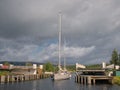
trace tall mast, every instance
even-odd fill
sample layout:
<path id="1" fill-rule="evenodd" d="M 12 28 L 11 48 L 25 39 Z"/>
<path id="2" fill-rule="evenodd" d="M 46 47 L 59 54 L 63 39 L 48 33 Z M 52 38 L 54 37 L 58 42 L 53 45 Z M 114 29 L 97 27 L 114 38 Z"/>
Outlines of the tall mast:
<path id="1" fill-rule="evenodd" d="M 66 42 L 64 38 L 64 70 L 66 70 L 66 63 L 65 52 Z"/>
<path id="2" fill-rule="evenodd" d="M 62 29 L 61 31 L 62 27 L 61 29 L 62 25 L 62 15 L 60 11 L 59 14 L 59 62 L 58 66 L 60 70 L 61 68 L 61 35 Z"/>

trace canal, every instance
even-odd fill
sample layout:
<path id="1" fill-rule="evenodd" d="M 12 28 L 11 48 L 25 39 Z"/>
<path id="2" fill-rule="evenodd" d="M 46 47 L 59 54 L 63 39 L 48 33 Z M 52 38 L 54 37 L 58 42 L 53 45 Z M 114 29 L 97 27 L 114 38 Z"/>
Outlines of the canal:
<path id="1" fill-rule="evenodd" d="M 0 90 L 120 90 L 120 86 L 116 85 L 104 84 L 90 85 L 86 85 L 75 83 L 75 80 L 73 76 L 70 80 L 54 81 L 53 82 L 50 78 L 37 80 L 33 81 L 29 81 L 21 82 L 12 83 L 0 84 Z"/>

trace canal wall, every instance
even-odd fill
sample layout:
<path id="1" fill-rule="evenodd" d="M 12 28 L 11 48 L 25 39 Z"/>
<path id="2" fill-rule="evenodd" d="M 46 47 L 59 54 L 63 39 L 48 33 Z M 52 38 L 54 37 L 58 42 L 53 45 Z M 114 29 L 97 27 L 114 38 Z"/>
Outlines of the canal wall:
<path id="1" fill-rule="evenodd" d="M 12 75 L 0 76 L 0 83 L 4 83 L 17 82 L 21 82 L 25 81 L 36 80 L 46 78 L 51 76 L 48 74 L 40 74 L 42 75 L 36 74 L 37 75 L 32 74 L 30 75 Z"/>

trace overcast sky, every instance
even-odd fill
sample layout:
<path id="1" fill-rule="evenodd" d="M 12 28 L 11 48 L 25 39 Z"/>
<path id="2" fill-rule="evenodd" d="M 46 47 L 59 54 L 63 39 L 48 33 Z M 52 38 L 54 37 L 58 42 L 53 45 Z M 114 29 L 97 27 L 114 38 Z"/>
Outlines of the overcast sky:
<path id="1" fill-rule="evenodd" d="M 67 63 L 74 64 L 77 62 L 83 64 L 91 64 L 96 63 L 109 62 L 113 49 L 116 48 L 119 52 L 120 50 L 120 0 L 0 0 L 0 60 L 3 61 L 7 60 L 8 61 L 32 61 L 43 62 L 50 61 L 56 63 L 58 62 L 58 12 L 62 10 L 62 38 L 64 37 L 65 40 L 61 42 L 65 42 L 64 47 L 64 51 L 62 54 L 64 53 Z"/>

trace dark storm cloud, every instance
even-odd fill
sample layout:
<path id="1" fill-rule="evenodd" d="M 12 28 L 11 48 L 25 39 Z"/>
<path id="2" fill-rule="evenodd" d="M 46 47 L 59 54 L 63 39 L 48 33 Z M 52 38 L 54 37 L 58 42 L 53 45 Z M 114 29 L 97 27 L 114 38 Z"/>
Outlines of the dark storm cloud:
<path id="1" fill-rule="evenodd" d="M 19 0 L 14 0 L 8 1 L 10 0 L 6 0 L 4 1 L 0 1 L 0 35 L 1 37 L 10 38 L 17 38 L 22 37 L 27 35 L 28 36 L 34 36 L 39 35 L 43 37 L 45 36 L 45 37 L 50 34 L 52 36 L 49 32 L 48 29 L 52 30 L 50 31 L 52 32 L 54 27 L 52 28 L 53 24 L 52 26 L 51 22 L 52 24 L 54 20 L 47 18 L 49 17 L 46 17 L 50 15 L 42 15 L 42 10 L 41 12 L 42 7 L 41 5 L 41 1 L 37 1 L 27 0 L 23 1 Z M 49 34 L 46 35 L 46 32 L 49 33 Z M 37 4 L 38 2 L 40 5 L 40 6 Z"/>

